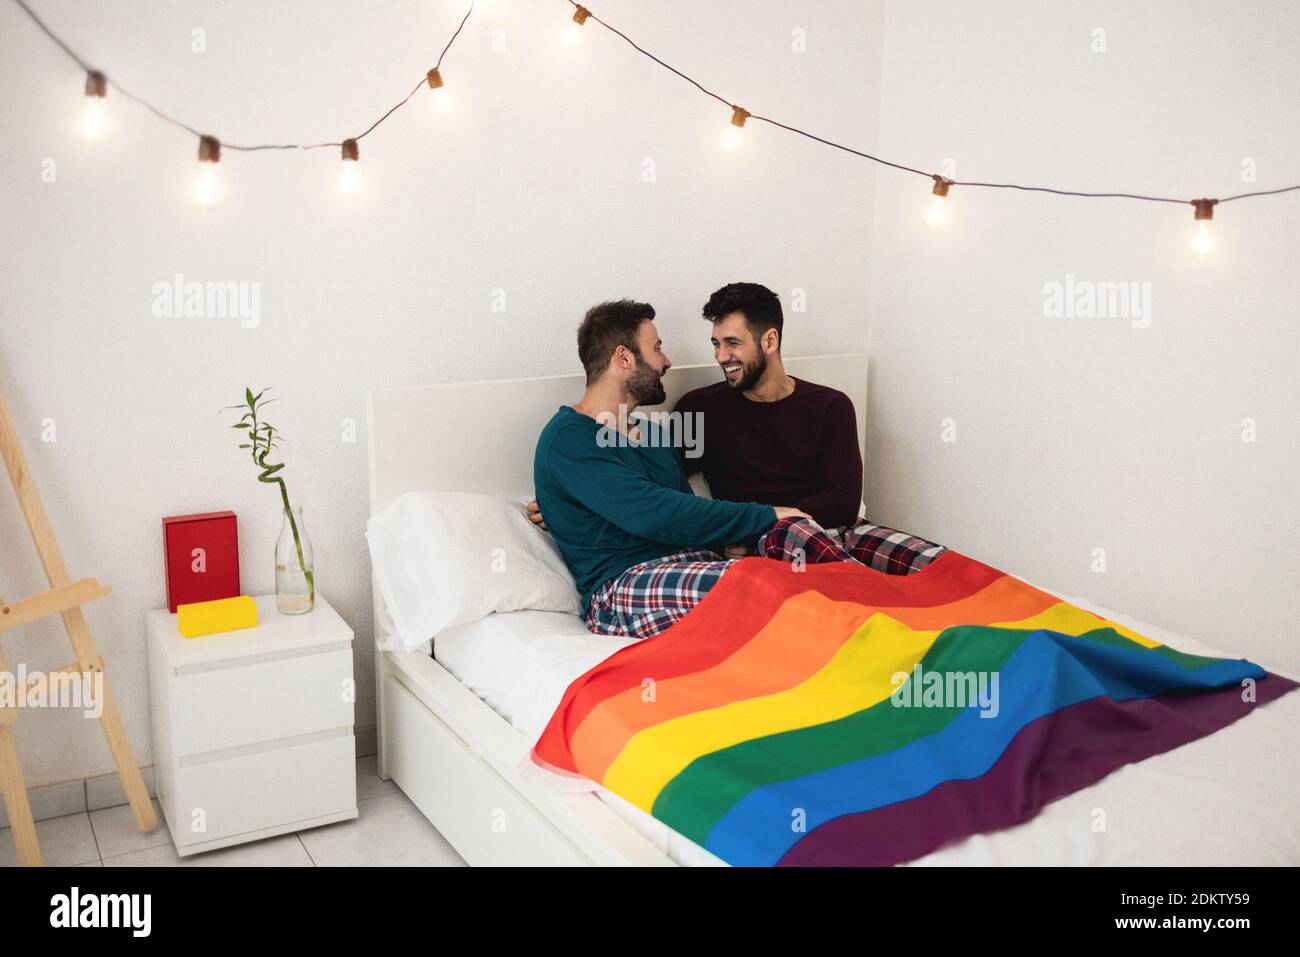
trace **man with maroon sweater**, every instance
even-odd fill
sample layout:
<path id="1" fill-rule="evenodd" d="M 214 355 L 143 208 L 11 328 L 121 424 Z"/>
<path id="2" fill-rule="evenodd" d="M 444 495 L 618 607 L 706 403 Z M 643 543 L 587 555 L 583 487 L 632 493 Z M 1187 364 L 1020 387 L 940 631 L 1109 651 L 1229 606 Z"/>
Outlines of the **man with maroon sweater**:
<path id="1" fill-rule="evenodd" d="M 853 402 L 843 392 L 787 375 L 780 354 L 784 321 L 777 294 L 756 283 L 731 283 L 714 292 L 702 312 L 712 324 L 712 345 L 726 381 L 689 392 L 678 403 L 676 413 L 702 416 L 702 454 L 689 459 L 678 442 L 682 464 L 687 473 L 702 469 L 713 497 L 732 501 L 790 505 L 807 513 L 861 563 L 888 573 L 907 574 L 921 570 L 944 550 L 942 546 L 858 518 L 863 474 Z M 727 550 L 731 557 L 746 553 L 742 545 Z"/>

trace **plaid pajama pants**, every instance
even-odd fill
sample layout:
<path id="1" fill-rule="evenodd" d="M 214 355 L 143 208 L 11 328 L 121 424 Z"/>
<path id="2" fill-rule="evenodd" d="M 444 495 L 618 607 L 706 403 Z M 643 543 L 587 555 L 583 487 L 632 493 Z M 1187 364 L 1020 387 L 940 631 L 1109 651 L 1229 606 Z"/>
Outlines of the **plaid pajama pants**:
<path id="1" fill-rule="evenodd" d="M 594 591 L 586 619 L 587 628 L 595 634 L 642 639 L 656 635 L 686 615 L 721 577 L 734 561 L 709 550 L 689 550 L 633 565 Z M 757 541 L 756 554 L 776 560 L 809 564 L 833 561 L 853 561 L 889 574 L 909 574 L 923 569 L 946 548 L 899 531 L 859 521 L 855 525 L 840 529 L 825 530 L 806 519 L 783 519 Z"/>

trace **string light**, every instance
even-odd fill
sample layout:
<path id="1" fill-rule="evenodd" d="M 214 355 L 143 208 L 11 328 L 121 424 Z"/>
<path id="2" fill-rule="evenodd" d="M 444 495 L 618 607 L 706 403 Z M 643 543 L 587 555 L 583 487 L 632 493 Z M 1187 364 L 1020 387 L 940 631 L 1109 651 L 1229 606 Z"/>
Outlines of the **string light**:
<path id="1" fill-rule="evenodd" d="M 107 79 L 101 71 L 91 70 L 86 73 L 85 94 L 86 99 L 81 120 L 81 132 L 88 141 L 97 142 L 107 136 L 111 128 L 105 105 L 107 90 Z"/>
<path id="2" fill-rule="evenodd" d="M 733 112 L 730 126 L 724 135 L 723 145 L 726 152 L 733 153 L 739 149 L 743 142 L 742 131 L 746 120 L 751 114 L 740 106 L 732 106 Z"/>
<path id="3" fill-rule="evenodd" d="M 440 54 L 436 63 L 404 97 L 362 132 L 345 140 L 305 144 L 301 143 L 240 144 L 224 142 L 168 114 L 152 103 L 114 84 L 118 94 L 142 106 L 159 119 L 199 138 L 199 174 L 189 191 L 190 198 L 203 209 L 209 208 L 226 195 L 219 168 L 221 148 L 245 152 L 342 148 L 346 163 L 340 179 L 340 188 L 351 193 L 361 186 L 356 165 L 359 141 L 373 131 L 427 85 L 433 90 L 436 109 L 446 112 L 450 104 L 444 89 L 440 68 L 445 57 L 461 33 L 475 7 L 475 0 L 470 0 L 465 13 Z M 86 94 L 88 102 L 81 123 L 83 133 L 103 135 L 108 129 L 102 102 L 106 96 L 107 81 L 103 74 L 89 67 L 32 9 L 25 0 L 13 0 L 33 23 L 72 60 L 87 72 Z"/>
<path id="4" fill-rule="evenodd" d="M 1079 191 L 1006 182 L 969 182 L 946 179 L 935 174 L 886 159 L 825 138 L 772 118 L 746 112 L 744 116 L 772 125 L 825 146 L 904 172 L 927 177 L 935 181 L 931 203 L 925 219 L 942 221 L 944 213 L 942 199 L 950 185 L 990 189 L 1010 189 L 1086 199 L 1118 198 L 1138 201 L 1194 205 L 1197 201 L 1172 197 L 1155 196 L 1123 192 L 1101 192 Z M 744 123 L 736 123 L 734 111 L 738 109 L 722 96 L 641 46 L 629 36 L 598 17 L 590 15 L 591 19 L 624 41 L 636 51 L 695 87 L 699 92 L 731 107 L 737 129 L 729 131 L 723 145 L 734 144 L 731 148 L 739 147 L 739 129 Z M 1275 189 L 1242 193 L 1212 201 L 1219 204 L 1252 197 L 1269 196 L 1300 190 L 1300 184 Z M 1211 247 L 1214 241 L 1203 221 L 1202 230 Z M 574 7 L 590 13 L 573 0 L 568 0 Z"/>
<path id="5" fill-rule="evenodd" d="M 1090 192 L 1005 182 L 972 182 L 951 180 L 926 171 L 895 162 L 816 135 L 806 130 L 742 109 L 637 44 L 632 38 L 603 20 L 575 0 L 567 0 L 575 10 L 565 41 L 576 41 L 587 20 L 593 20 L 663 68 L 685 80 L 702 93 L 728 106 L 732 111 L 732 125 L 723 141 L 728 152 L 734 152 L 741 145 L 741 131 L 750 117 L 834 149 L 898 170 L 934 180 L 931 204 L 925 218 L 936 223 L 944 218 L 942 198 L 950 185 L 990 189 L 1007 189 L 1089 199 L 1112 198 L 1195 206 L 1198 229 L 1192 245 L 1204 255 L 1214 247 L 1214 239 L 1208 226 L 1214 205 L 1254 197 L 1272 196 L 1300 190 L 1300 184 L 1273 189 L 1247 192 L 1221 198 L 1196 200 L 1122 192 Z M 94 70 L 39 18 L 25 0 L 13 0 L 42 32 L 87 73 L 87 102 L 82 124 L 83 132 L 92 138 L 104 135 L 109 128 L 102 108 L 108 84 L 102 73 Z M 195 191 L 201 204 L 208 206 L 222 194 L 217 172 L 221 144 L 114 83 L 115 88 L 120 95 L 145 107 L 158 118 L 200 138 L 201 188 Z M 431 71 L 401 100 L 350 142 L 356 143 L 404 105 L 426 84 L 434 91 L 435 108 L 445 112 L 450 106 L 440 73 L 442 62 L 475 9 L 472 1 Z M 298 143 L 245 145 L 226 143 L 224 148 L 242 151 L 305 150 L 343 146 L 344 140 L 309 144 Z M 355 159 L 347 161 L 355 172 Z"/>
<path id="6" fill-rule="evenodd" d="M 943 198 L 947 196 L 953 181 L 934 173 L 931 202 L 925 216 L 925 221 L 932 226 L 941 225 L 945 220 L 945 214 Z"/>
<path id="7" fill-rule="evenodd" d="M 590 11 L 583 6 L 577 5 L 570 24 L 562 35 L 562 43 L 566 46 L 571 47 L 575 46 L 580 42 L 582 34 L 581 28 L 590 16 Z"/>
<path id="8" fill-rule="evenodd" d="M 1204 198 L 1192 201 L 1195 210 L 1194 217 L 1198 224 L 1196 232 L 1191 241 L 1192 248 L 1202 256 L 1208 255 L 1215 247 L 1216 243 L 1208 224 L 1213 218 L 1213 208 L 1220 200 Z"/>
<path id="9" fill-rule="evenodd" d="M 450 100 L 439 69 L 435 68 L 429 70 L 426 79 L 428 87 L 433 91 L 433 103 L 435 111 L 446 114 L 450 109 Z"/>
<path id="10" fill-rule="evenodd" d="M 339 182 L 340 190 L 347 195 L 354 195 L 360 191 L 360 181 L 358 168 L 359 148 L 356 139 L 343 140 L 341 153 L 342 157 L 342 169 Z"/>
<path id="11" fill-rule="evenodd" d="M 221 147 L 220 143 L 216 138 L 209 135 L 201 135 L 199 143 L 199 173 L 191 191 L 191 197 L 195 203 L 206 210 L 210 208 L 224 196 L 224 188 L 219 171 L 219 166 Z"/>

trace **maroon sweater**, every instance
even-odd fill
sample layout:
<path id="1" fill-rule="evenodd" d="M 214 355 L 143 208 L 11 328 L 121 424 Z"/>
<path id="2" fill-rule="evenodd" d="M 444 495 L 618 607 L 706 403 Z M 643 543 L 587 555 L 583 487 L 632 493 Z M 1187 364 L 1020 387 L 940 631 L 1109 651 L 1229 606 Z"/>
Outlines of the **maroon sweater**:
<path id="1" fill-rule="evenodd" d="M 687 474 L 702 469 L 714 498 L 800 508 L 826 528 L 850 525 L 856 519 L 861 501 L 863 474 L 853 402 L 843 392 L 795 378 L 795 389 L 789 396 L 774 402 L 752 401 L 723 382 L 692 391 L 680 398 L 676 412 L 703 414 L 702 455 L 691 459 L 678 449 Z"/>

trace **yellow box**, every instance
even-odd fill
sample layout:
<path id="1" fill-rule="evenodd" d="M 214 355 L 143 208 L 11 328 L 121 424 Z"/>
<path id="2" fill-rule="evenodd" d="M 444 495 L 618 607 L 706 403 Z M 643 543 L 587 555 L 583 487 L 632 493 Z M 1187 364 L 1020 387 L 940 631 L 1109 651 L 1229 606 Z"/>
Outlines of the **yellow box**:
<path id="1" fill-rule="evenodd" d="M 177 623 L 181 634 L 188 638 L 192 638 L 257 626 L 258 621 L 256 604 L 252 597 L 241 596 L 231 598 L 177 605 Z"/>

